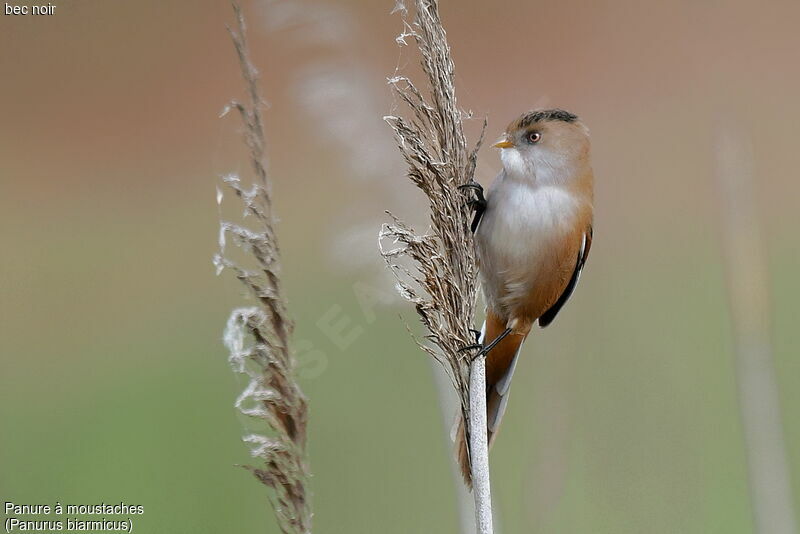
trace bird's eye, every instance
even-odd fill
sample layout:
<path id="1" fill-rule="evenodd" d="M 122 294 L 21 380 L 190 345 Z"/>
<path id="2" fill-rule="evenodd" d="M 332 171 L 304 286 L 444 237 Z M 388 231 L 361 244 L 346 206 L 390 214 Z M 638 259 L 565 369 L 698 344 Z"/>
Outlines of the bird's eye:
<path id="1" fill-rule="evenodd" d="M 541 133 L 539 132 L 532 132 L 527 135 L 527 139 L 529 143 L 534 144 L 541 140 Z"/>

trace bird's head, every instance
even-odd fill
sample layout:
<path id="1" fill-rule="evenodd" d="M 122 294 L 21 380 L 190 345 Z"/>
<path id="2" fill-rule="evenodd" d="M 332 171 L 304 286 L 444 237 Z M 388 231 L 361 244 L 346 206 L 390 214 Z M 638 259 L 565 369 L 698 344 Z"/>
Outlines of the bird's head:
<path id="1" fill-rule="evenodd" d="M 533 180 L 539 183 L 557 185 L 580 175 L 584 167 L 589 167 L 589 134 L 587 129 L 575 114 L 559 109 L 529 111 L 523 114 L 508 125 L 504 134 L 493 147 L 501 148 L 501 159 L 507 175 L 514 179 Z"/>

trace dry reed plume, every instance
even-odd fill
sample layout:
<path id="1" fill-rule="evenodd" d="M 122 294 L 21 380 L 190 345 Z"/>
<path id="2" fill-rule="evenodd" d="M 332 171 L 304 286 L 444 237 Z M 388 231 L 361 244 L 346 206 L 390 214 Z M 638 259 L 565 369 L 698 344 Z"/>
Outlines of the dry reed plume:
<path id="1" fill-rule="evenodd" d="M 294 360 L 289 346 L 293 325 L 288 315 L 280 280 L 280 258 L 276 233 L 270 182 L 266 169 L 265 143 L 257 72 L 249 58 L 243 14 L 238 4 L 233 3 L 237 24 L 236 28 L 228 28 L 236 50 L 248 94 L 247 103 L 232 101 L 224 111 L 237 110 L 244 124 L 244 135 L 255 177 L 252 185 L 246 186 L 238 175 L 229 175 L 223 178 L 224 183 L 242 201 L 245 217 L 252 217 L 251 227 L 247 227 L 227 221 L 220 222 L 220 252 L 213 258 L 219 273 L 225 268 L 231 269 L 256 300 L 257 305 L 233 310 L 223 336 L 230 353 L 229 360 L 235 372 L 246 375 L 250 381 L 236 402 L 236 407 L 243 414 L 267 425 L 270 433 L 252 433 L 242 438 L 251 446 L 251 455 L 263 461 L 260 467 L 246 466 L 260 481 L 275 492 L 270 501 L 283 534 L 306 534 L 311 532 L 311 513 L 306 450 L 307 402 L 295 379 Z M 249 271 L 225 257 L 225 245 L 228 235 L 255 262 L 256 268 Z M 217 201 L 223 201 L 221 191 Z"/>
<path id="2" fill-rule="evenodd" d="M 389 266 L 396 274 L 401 295 L 414 304 L 423 324 L 429 332 L 428 337 L 440 350 L 419 342 L 420 347 L 445 366 L 460 396 L 463 410 L 468 411 L 469 371 L 469 358 L 459 350 L 475 342 L 471 329 L 478 287 L 477 270 L 469 226 L 470 210 L 457 186 L 471 182 L 474 171 L 477 147 L 469 152 L 461 121 L 461 113 L 457 107 L 453 82 L 453 65 L 439 18 L 435 1 L 417 0 L 417 18 L 397 40 L 413 37 L 419 46 L 423 67 L 430 83 L 430 104 L 408 78 L 399 76 L 389 80 L 393 89 L 414 114 L 411 120 L 395 116 L 385 117 L 395 132 L 399 148 L 409 166 L 408 177 L 429 198 L 431 231 L 421 236 L 393 215 L 393 223 L 384 225 L 380 233 L 382 254 Z M 415 272 L 396 262 L 399 256 L 406 256 L 415 262 Z M 403 246 L 387 249 L 383 243 L 388 239 Z"/>
<path id="3" fill-rule="evenodd" d="M 408 165 L 408 177 L 426 196 L 429 202 L 431 227 L 429 232 L 420 235 L 392 214 L 393 222 L 384 225 L 380 233 L 381 253 L 396 276 L 401 295 L 414 304 L 427 333 L 426 337 L 436 347 L 417 342 L 420 347 L 444 366 L 458 394 L 469 438 L 479 531 L 491 532 L 491 509 L 488 482 L 488 454 L 485 450 L 485 374 L 483 358 L 473 359 L 461 349 L 476 342 L 472 329 L 478 286 L 478 273 L 469 223 L 470 211 L 466 196 L 458 187 L 472 182 L 480 140 L 470 151 L 463 130 L 463 115 L 457 104 L 454 83 L 454 66 L 435 0 L 415 0 L 415 19 L 409 24 L 405 5 L 399 1 L 394 10 L 403 13 L 404 31 L 396 40 L 401 45 L 407 45 L 406 39 L 413 39 L 417 46 L 428 85 L 427 97 L 406 76 L 396 76 L 388 80 L 394 92 L 408 107 L 411 117 L 389 116 L 385 118 L 394 131 L 399 149 Z M 412 260 L 413 269 L 401 264 L 403 258 Z"/>

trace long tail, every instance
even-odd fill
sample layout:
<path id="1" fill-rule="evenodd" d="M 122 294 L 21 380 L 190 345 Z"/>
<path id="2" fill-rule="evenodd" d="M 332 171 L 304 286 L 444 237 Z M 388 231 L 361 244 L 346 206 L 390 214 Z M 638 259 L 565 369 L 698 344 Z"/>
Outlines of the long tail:
<path id="1" fill-rule="evenodd" d="M 491 446 L 498 431 L 500 423 L 508 402 L 511 381 L 525 336 L 518 334 L 512 333 L 495 346 L 487 355 L 486 364 L 487 399 L 487 425 L 489 446 Z M 463 418 L 460 414 L 456 435 L 456 445 L 457 457 L 465 483 L 468 487 L 472 487 L 469 450 Z M 486 344 L 495 339 L 506 327 L 506 323 L 489 311 L 482 329 L 481 343 Z"/>

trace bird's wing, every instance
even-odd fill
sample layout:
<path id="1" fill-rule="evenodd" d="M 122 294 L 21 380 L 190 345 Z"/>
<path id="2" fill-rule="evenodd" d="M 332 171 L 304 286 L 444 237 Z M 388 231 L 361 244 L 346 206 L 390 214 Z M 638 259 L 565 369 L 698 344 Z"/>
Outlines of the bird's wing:
<path id="1" fill-rule="evenodd" d="M 593 235 L 593 230 L 591 225 L 584 234 L 583 241 L 571 279 L 556 303 L 541 315 L 538 321 L 539 326 L 543 328 L 549 325 L 553 320 L 572 294 L 579 280 L 581 272 L 584 266 L 591 247 Z"/>

